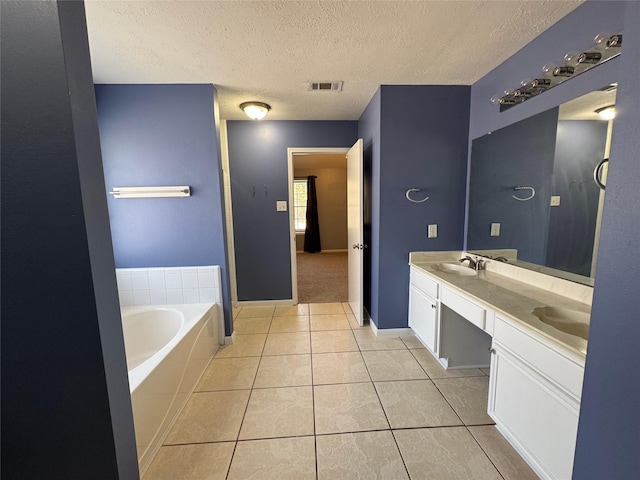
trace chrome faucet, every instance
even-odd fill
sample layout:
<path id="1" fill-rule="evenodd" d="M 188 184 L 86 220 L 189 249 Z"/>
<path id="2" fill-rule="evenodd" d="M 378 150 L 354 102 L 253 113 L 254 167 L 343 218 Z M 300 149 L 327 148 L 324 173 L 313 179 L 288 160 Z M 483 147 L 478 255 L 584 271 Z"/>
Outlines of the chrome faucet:
<path id="1" fill-rule="evenodd" d="M 505 257 L 503 256 L 499 256 L 494 259 L 497 261 L 501 261 L 499 262 L 507 263 L 508 261 L 509 260 Z"/>
<path id="2" fill-rule="evenodd" d="M 477 262 L 469 256 L 466 256 L 458 261 L 461 263 L 462 263 L 468 260 L 469 262 L 469 268 L 476 269 L 477 269 Z"/>

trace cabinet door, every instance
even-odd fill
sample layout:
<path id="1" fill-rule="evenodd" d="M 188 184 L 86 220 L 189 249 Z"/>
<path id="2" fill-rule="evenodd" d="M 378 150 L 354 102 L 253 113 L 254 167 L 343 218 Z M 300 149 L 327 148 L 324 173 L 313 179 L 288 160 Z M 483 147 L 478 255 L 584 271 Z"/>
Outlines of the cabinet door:
<path id="1" fill-rule="evenodd" d="M 489 413 L 496 422 L 499 429 L 512 444 L 542 478 L 560 480 L 571 480 L 578 422 L 579 407 L 577 403 L 515 357 L 502 349 L 494 341 L 493 350 L 489 399 Z"/>
<path id="2" fill-rule="evenodd" d="M 432 352 L 437 354 L 437 301 L 413 285 L 410 285 L 409 304 L 409 327 L 411 327 L 417 336 Z"/>

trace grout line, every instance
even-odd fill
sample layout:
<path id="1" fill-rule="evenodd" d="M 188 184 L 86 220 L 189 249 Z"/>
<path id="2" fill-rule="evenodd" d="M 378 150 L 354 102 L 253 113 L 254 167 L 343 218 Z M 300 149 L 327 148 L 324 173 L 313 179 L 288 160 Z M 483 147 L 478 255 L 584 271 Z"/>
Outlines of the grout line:
<path id="1" fill-rule="evenodd" d="M 438 391 L 445 401 L 450 407 L 454 413 L 460 420 L 462 424 L 462 426 L 466 426 L 465 422 L 463 420 L 460 415 L 457 411 L 449 401 L 444 394 L 440 389 L 436 383 L 435 381 L 431 380 L 435 387 Z"/>
<path id="2" fill-rule="evenodd" d="M 319 384 L 313 385 L 316 387 L 340 386 L 345 385 L 352 385 L 365 384 L 374 383 L 371 381 L 359 381 L 355 382 L 336 383 L 324 384 Z"/>
<path id="3" fill-rule="evenodd" d="M 364 434 L 372 432 L 388 432 L 393 431 L 389 428 L 382 429 L 378 428 L 375 428 L 377 429 L 357 430 L 344 431 L 336 432 L 320 433 L 315 436 L 319 437 L 323 437 L 341 435 L 360 434 Z"/>
<path id="4" fill-rule="evenodd" d="M 236 443 L 236 440 L 217 440 L 213 441 L 195 441 L 183 443 L 179 443 L 163 444 L 162 447 L 174 447 L 194 445 L 218 444 L 223 443 Z"/>
<path id="5" fill-rule="evenodd" d="M 410 349 L 408 349 L 414 359 L 425 373 L 426 374 L 428 379 L 433 380 L 429 374 L 426 369 L 417 358 Z"/>
<path id="6" fill-rule="evenodd" d="M 310 353 L 311 380 L 312 404 L 313 430 L 314 446 L 315 470 L 315 474 L 316 480 L 318 480 L 318 458 L 317 439 L 317 435 L 315 409 L 315 387 L 314 383 L 313 362 L 313 355 Z M 309 336 L 309 340 L 310 344 L 309 347 L 311 351 L 311 336 Z"/>
<path id="7" fill-rule="evenodd" d="M 378 428 L 363 430 L 353 430 L 337 432 L 317 433 L 313 434 L 293 435 L 289 435 L 273 437 L 263 437 L 246 439 L 230 440 L 224 440 L 193 442 L 181 443 L 163 444 L 162 447 L 175 447 L 193 445 L 215 444 L 226 443 L 242 443 L 258 441 L 297 438 L 306 438 L 314 436 L 325 436 L 351 434 L 359 433 L 378 432 L 393 431 L 391 432 L 416 430 L 435 429 L 464 428 L 468 430 L 468 427 L 494 427 L 494 424 L 480 424 L 478 425 L 437 425 L 410 427 L 388 428 Z"/>
<path id="8" fill-rule="evenodd" d="M 480 443 L 479 441 L 473 434 L 468 427 L 468 426 L 465 425 L 466 430 L 485 455 L 489 461 L 494 467 L 495 469 L 502 478 L 505 479 L 504 475 L 502 473 L 499 469 L 497 465 L 496 465 Z M 475 426 L 479 426 L 477 425 L 472 425 Z"/>
<path id="9" fill-rule="evenodd" d="M 411 478 L 406 464 L 401 452 L 395 436 L 393 433 L 393 429 L 392 427 L 383 403 L 381 399 L 378 391 L 369 370 L 369 367 L 364 359 L 364 356 L 362 355 L 362 351 L 360 348 L 360 354 L 362 358 L 372 383 L 375 393 L 388 425 L 398 453 L 405 469 L 408 478 Z M 360 347 L 358 343 L 359 349 Z"/>
<path id="10" fill-rule="evenodd" d="M 248 400 L 246 405 L 244 411 L 236 439 L 236 443 L 239 439 L 239 435 L 245 420 L 246 414 L 248 410 L 248 407 L 250 403 L 254 388 L 257 377 L 262 360 L 262 354 L 261 354 L 253 381 L 251 387 Z M 266 338 L 264 343 L 261 351 L 263 352 L 266 345 Z M 234 452 L 235 454 L 235 449 Z M 232 459 L 233 461 L 233 456 Z"/>
<path id="11" fill-rule="evenodd" d="M 396 438 L 394 432 L 393 428 L 391 431 L 392 437 L 396 446 L 398 452 L 406 472 L 409 479 L 411 478 L 406 462 L 403 455 Z"/>
<path id="12" fill-rule="evenodd" d="M 229 463 L 225 477 L 226 480 L 229 476 L 231 468 L 236 451 L 238 443 L 237 440 L 235 443 L 234 441 L 234 446 L 233 450 Z"/>

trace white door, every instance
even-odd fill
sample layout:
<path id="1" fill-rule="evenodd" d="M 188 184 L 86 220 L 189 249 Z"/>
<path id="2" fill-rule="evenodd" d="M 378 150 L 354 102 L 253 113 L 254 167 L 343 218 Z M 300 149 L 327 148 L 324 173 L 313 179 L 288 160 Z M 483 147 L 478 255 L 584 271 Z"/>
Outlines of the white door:
<path id="1" fill-rule="evenodd" d="M 368 247 L 364 245 L 363 236 L 363 140 L 359 139 L 347 153 L 347 211 L 348 233 L 348 282 L 349 304 L 359 324 L 363 326 L 363 249 Z"/>

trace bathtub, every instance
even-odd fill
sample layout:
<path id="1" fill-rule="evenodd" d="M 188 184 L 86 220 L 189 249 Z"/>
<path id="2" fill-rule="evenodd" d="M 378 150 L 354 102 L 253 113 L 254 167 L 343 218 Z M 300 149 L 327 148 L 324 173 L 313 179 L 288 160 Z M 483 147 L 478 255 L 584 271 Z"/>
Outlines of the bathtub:
<path id="1" fill-rule="evenodd" d="M 185 304 L 179 305 L 132 307 L 122 307 L 122 319 L 138 456 L 141 475 L 145 471 L 158 450 L 217 348 L 224 335 L 221 331 L 222 319 L 218 319 L 218 310 L 215 304 Z"/>

